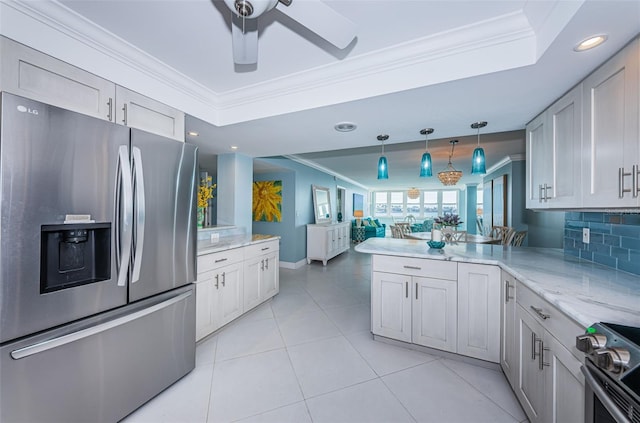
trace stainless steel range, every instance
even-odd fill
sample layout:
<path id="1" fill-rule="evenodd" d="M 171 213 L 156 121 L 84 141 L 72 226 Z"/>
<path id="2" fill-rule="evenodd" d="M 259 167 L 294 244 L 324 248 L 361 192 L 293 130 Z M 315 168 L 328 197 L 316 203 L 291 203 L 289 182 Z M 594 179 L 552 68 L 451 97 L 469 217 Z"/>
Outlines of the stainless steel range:
<path id="1" fill-rule="evenodd" d="M 629 422 L 640 423 L 640 328 L 607 323 L 597 323 L 588 328 L 584 335 L 576 336 L 576 348 L 586 353 L 585 363 L 581 370 L 585 376 L 585 422 L 590 423 L 614 422 L 623 423 Z"/>

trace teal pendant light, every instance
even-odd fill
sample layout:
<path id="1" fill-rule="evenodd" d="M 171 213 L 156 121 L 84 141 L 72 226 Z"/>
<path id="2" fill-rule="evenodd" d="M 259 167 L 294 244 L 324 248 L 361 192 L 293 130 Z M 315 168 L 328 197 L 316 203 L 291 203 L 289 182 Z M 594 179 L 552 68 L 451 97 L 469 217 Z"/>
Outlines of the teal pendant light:
<path id="1" fill-rule="evenodd" d="M 426 136 L 425 152 L 422 156 L 420 170 L 420 177 L 432 177 L 432 161 L 431 156 L 428 149 L 428 135 L 434 132 L 434 128 L 425 128 L 420 131 L 420 135 L 421 134 Z"/>
<path id="2" fill-rule="evenodd" d="M 476 148 L 473 153 L 472 160 L 472 165 L 471 174 L 486 174 L 486 163 L 484 150 L 480 146 L 480 139 L 479 130 L 487 125 L 487 121 L 481 121 L 471 124 L 471 128 L 477 129 L 477 135 L 478 143 Z"/>
<path id="3" fill-rule="evenodd" d="M 390 137 L 387 135 L 378 135 L 377 139 L 382 142 L 382 154 L 378 162 L 377 175 L 377 179 L 388 179 L 388 166 L 387 159 L 384 155 L 384 141 Z"/>

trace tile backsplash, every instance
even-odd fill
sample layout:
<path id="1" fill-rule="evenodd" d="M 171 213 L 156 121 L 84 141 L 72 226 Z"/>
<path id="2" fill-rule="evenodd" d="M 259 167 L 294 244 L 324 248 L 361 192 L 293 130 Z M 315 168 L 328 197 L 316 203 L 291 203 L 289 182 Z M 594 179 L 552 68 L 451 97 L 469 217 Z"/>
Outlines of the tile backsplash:
<path id="1" fill-rule="evenodd" d="M 590 212 L 566 212 L 564 230 L 564 253 L 631 273 L 640 275 L 640 213 L 612 213 Z M 590 228 L 590 244 L 582 243 L 582 228 Z"/>

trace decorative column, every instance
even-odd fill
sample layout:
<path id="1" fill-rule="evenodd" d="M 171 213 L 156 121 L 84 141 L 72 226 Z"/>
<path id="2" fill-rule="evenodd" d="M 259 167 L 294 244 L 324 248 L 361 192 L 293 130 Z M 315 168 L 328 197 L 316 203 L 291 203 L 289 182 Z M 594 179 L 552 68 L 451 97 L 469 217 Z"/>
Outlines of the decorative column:
<path id="1" fill-rule="evenodd" d="M 218 165 L 217 176 L 217 225 L 233 225 L 245 228 L 247 234 L 252 234 L 252 194 L 253 172 L 253 160 L 251 157 L 237 153 L 219 154 L 217 160 Z"/>

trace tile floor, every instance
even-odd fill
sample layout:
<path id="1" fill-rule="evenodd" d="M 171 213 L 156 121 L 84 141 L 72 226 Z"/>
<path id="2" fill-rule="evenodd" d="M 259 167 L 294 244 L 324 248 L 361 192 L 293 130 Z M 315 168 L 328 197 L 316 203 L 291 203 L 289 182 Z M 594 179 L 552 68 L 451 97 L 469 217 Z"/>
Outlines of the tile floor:
<path id="1" fill-rule="evenodd" d="M 526 418 L 506 380 L 501 372 L 374 341 L 370 332 L 370 257 L 351 250 L 329 261 L 326 268 L 316 261 L 297 270 L 280 269 L 280 293 L 270 301 L 258 307 L 197 345 L 196 369 L 125 419 L 126 423 L 149 422 L 275 422 L 280 423 L 297 422 L 524 422 Z"/>

